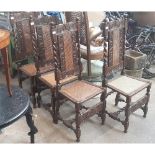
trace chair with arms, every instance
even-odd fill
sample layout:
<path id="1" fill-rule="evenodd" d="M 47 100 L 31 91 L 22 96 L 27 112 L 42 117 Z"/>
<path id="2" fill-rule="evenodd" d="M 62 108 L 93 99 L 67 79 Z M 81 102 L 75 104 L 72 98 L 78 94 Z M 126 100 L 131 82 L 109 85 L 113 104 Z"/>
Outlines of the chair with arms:
<path id="1" fill-rule="evenodd" d="M 124 66 L 124 61 L 125 45 L 126 19 L 122 17 L 121 19 L 110 21 L 107 17 L 104 21 L 102 26 L 103 28 L 103 35 L 105 39 L 104 46 L 104 72 L 103 87 L 113 90 L 108 93 L 106 90 L 106 95 L 105 102 L 107 102 L 107 100 L 108 96 L 112 94 L 112 91 L 116 93 L 115 103 L 116 107 L 120 101 L 126 102 L 125 103 L 125 107 L 121 108 L 118 111 L 114 112 L 109 112 L 111 111 L 106 109 L 106 113 L 112 118 L 120 122 L 124 125 L 124 132 L 126 133 L 128 129 L 129 123 L 129 118 L 130 114 L 138 109 L 142 109 L 144 113 L 145 118 L 148 110 L 148 100 L 149 102 L 151 84 L 150 82 L 142 80 L 143 79 L 138 79 L 124 75 L 123 76 Z M 120 71 L 118 70 L 122 69 L 122 74 L 114 79 L 110 80 L 108 80 L 107 76 L 113 72 L 111 71 Z M 146 94 L 136 101 L 132 103 L 134 97 L 141 92 L 146 89 Z M 125 112 L 125 118 L 126 119 L 122 120 L 121 117 L 118 115 L 123 112 Z M 124 96 L 126 100 L 124 100 L 119 96 Z"/>
<path id="2" fill-rule="evenodd" d="M 63 25 L 57 25 L 55 29 L 54 27 L 52 30 L 53 45 L 55 65 L 55 71 L 56 89 L 55 87 L 56 92 L 55 94 L 56 100 L 55 117 L 56 123 L 60 120 L 62 121 L 64 125 L 73 130 L 76 135 L 77 140 L 75 141 L 79 142 L 80 140 L 81 131 L 80 128 L 80 124 L 89 118 L 95 115 L 100 113 L 102 120 L 103 123 L 104 121 L 104 115 L 103 110 L 104 104 L 103 100 L 104 96 L 104 89 L 100 87 L 87 82 L 81 79 L 81 70 L 82 68 L 80 60 L 80 54 L 79 31 L 79 24 L 77 19 L 76 23 L 70 22 Z M 60 113 L 60 106 L 64 103 L 61 99 L 61 97 L 70 101 L 69 103 L 73 104 L 75 107 L 75 118 L 70 120 L 65 120 L 61 114 Z M 86 106 L 86 101 L 90 101 L 93 98 L 101 93 L 101 100 L 100 102 L 93 105 Z M 72 78 L 72 80 L 68 81 L 65 80 L 68 78 Z M 64 83 L 60 82 L 62 81 L 66 81 Z M 74 124 L 75 122 L 75 126 L 74 128 Z"/>
<path id="3" fill-rule="evenodd" d="M 94 46 L 94 44 L 92 44 L 95 39 L 102 34 L 102 32 L 99 27 L 97 28 L 90 28 L 89 25 L 88 15 L 87 12 L 65 12 L 66 22 L 70 22 L 71 21 L 75 22 L 77 17 L 78 19 L 79 17 L 80 25 L 80 50 L 81 56 L 82 58 L 87 60 L 87 72 L 89 77 L 93 76 L 92 75 L 91 70 L 91 60 L 102 60 L 103 58 L 103 45 L 99 46 Z"/>

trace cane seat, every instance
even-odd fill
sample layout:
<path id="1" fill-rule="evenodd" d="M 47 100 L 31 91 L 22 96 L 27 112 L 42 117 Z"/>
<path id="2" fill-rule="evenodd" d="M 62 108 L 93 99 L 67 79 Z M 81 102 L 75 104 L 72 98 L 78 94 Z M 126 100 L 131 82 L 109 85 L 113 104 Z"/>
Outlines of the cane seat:
<path id="1" fill-rule="evenodd" d="M 55 76 L 54 72 L 49 72 L 45 74 L 42 74 L 39 78 L 40 80 L 50 87 L 52 87 L 52 88 L 56 86 Z M 61 85 L 63 83 L 65 83 L 71 80 L 77 79 L 77 76 L 71 76 L 69 77 L 68 77 L 60 81 Z"/>
<path id="2" fill-rule="evenodd" d="M 27 64 L 20 67 L 19 70 L 20 70 L 25 74 L 31 77 L 36 75 L 36 73 L 37 71 L 34 63 L 30 64 Z"/>
<path id="3" fill-rule="evenodd" d="M 120 76 L 120 77 L 107 83 L 107 86 L 112 89 L 116 90 L 120 93 L 124 95 L 132 96 L 133 95 L 137 93 L 148 86 L 149 84 L 148 82 L 139 80 L 137 79 L 131 78 L 133 77 L 124 76 Z"/>
<path id="4" fill-rule="evenodd" d="M 74 82 L 73 82 L 67 85 L 65 85 L 61 88 L 60 93 L 65 96 L 69 99 L 73 101 L 78 104 L 79 103 L 80 103 L 84 102 L 93 97 L 101 93 L 102 93 L 103 89 L 102 89 L 99 87 L 86 82 L 87 81 L 76 81 Z"/>

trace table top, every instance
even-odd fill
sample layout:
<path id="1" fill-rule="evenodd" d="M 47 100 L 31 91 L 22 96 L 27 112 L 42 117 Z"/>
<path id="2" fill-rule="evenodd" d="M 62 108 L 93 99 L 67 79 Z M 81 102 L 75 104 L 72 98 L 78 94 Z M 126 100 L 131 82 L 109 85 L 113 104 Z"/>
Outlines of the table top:
<path id="1" fill-rule="evenodd" d="M 24 115 L 29 107 L 30 103 L 30 100 L 28 94 L 22 89 L 16 86 L 12 86 L 12 95 L 11 97 L 9 96 L 8 95 L 7 87 L 4 85 L 0 85 L 0 129 L 5 127 L 11 124 L 18 119 Z"/>
<path id="2" fill-rule="evenodd" d="M 10 41 L 10 32 L 6 30 L 0 29 L 0 49 L 4 48 L 9 45 Z"/>

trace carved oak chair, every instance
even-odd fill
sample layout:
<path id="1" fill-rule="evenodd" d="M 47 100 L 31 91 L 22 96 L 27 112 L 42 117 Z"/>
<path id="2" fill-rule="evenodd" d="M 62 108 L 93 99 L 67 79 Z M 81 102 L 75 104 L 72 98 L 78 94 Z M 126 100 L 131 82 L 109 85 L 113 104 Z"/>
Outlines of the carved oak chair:
<path id="1" fill-rule="evenodd" d="M 104 121 L 103 105 L 104 105 L 103 101 L 104 95 L 104 89 L 100 87 L 87 82 L 81 79 L 81 70 L 80 53 L 79 30 L 78 20 L 76 23 L 70 22 L 63 25 L 57 25 L 55 29 L 54 27 L 52 30 L 53 45 L 55 65 L 55 75 L 56 85 L 55 89 L 56 91 L 55 95 L 56 99 L 55 108 L 55 117 L 56 123 L 60 120 L 62 121 L 64 125 L 73 130 L 76 135 L 77 141 L 78 143 L 80 140 L 81 131 L 80 128 L 80 124 L 89 118 L 99 113 L 101 114 L 102 122 Z M 75 106 L 75 119 L 71 120 L 64 120 L 64 119 L 61 115 L 59 109 L 60 109 L 60 105 L 64 103 L 65 102 L 61 100 L 62 97 L 72 102 L 69 102 Z M 101 101 L 92 106 L 88 107 L 86 106 L 85 102 L 90 100 L 101 93 Z M 65 80 L 69 78 L 73 80 L 67 81 Z M 66 81 L 63 84 L 62 81 Z M 75 126 L 74 128 L 74 124 L 75 122 Z"/>
<path id="2" fill-rule="evenodd" d="M 30 18 L 26 18 L 19 20 L 15 20 L 15 18 L 13 17 L 11 17 L 11 22 L 13 35 L 14 41 L 14 49 L 13 58 L 12 58 L 16 65 L 17 65 L 18 77 L 19 86 L 22 87 L 22 82 L 26 79 L 30 78 L 31 84 L 31 93 L 33 101 L 33 105 L 35 106 L 35 95 L 34 84 L 36 72 L 36 70 L 35 66 L 33 62 L 33 57 L 34 57 L 32 45 L 32 38 L 30 24 L 31 20 Z M 31 62 L 33 63 L 29 63 L 29 59 Z"/>
<path id="3" fill-rule="evenodd" d="M 29 39 L 27 38 L 30 38 L 30 32 L 27 31 L 29 30 L 25 30 L 25 27 L 27 26 L 22 26 L 25 24 L 21 24 L 27 21 L 25 20 L 19 24 L 17 25 L 23 25 L 20 27 L 15 26 L 17 21 L 18 24 L 18 21 L 22 21 L 24 19 L 28 19 L 32 18 L 33 20 L 39 18 L 37 17 L 41 16 L 41 12 L 27 12 L 21 11 L 19 12 L 9 12 L 9 16 L 10 22 L 12 26 L 13 33 L 12 34 L 14 34 L 10 36 L 12 36 L 11 39 L 11 56 L 10 60 L 12 64 L 11 67 L 12 65 L 12 75 L 14 78 L 16 71 L 16 67 L 17 66 L 13 65 L 17 63 L 15 62 L 20 60 L 21 63 L 28 63 L 28 61 L 33 61 L 31 56 L 27 56 L 29 57 L 23 59 L 22 57 L 20 58 L 19 56 L 17 59 L 16 54 L 18 52 L 14 51 L 14 45 L 15 43 L 16 45 L 16 41 L 14 44 L 14 39 L 15 34 L 14 33 L 16 33 L 15 29 L 17 28 L 17 29 L 21 28 L 19 29 L 23 30 L 23 33 L 21 33 L 25 38 L 25 35 L 27 39 L 26 39 L 23 38 L 23 45 L 27 42 L 29 41 L 29 43 L 31 39 Z M 30 26 L 28 26 L 27 29 L 31 29 L 30 28 Z M 28 44 L 30 47 L 31 45 L 30 49 L 32 47 L 31 43 L 30 45 Z M 33 53 L 29 52 L 31 53 L 30 55 Z M 25 46 L 27 46 L 26 44 Z M 23 54 L 24 56 L 24 53 Z"/>
<path id="4" fill-rule="evenodd" d="M 16 20 L 18 21 L 13 20 L 15 18 L 12 18 L 12 22 L 13 32 L 14 36 L 15 48 L 14 58 L 17 63 L 18 72 L 19 84 L 21 88 L 22 86 L 22 81 L 28 78 L 32 79 L 31 80 L 31 93 L 33 101 L 33 106 L 36 107 L 36 102 L 35 93 L 38 92 L 36 85 L 36 80 L 37 70 L 35 65 L 34 60 L 35 53 L 33 47 L 32 32 L 31 23 L 35 23 L 35 25 L 37 25 L 46 24 L 52 22 L 54 19 L 54 22 L 56 22 L 54 18 L 53 20 L 54 17 L 43 16 L 40 18 L 34 18 L 36 19 L 29 18 L 25 18 L 21 20 Z M 27 64 L 28 62 L 29 57 L 33 58 L 32 63 Z M 23 60 L 27 62 L 23 66 Z M 44 60 L 44 57 L 43 58 Z"/>
<path id="5" fill-rule="evenodd" d="M 96 39 L 96 38 L 102 34 L 102 32 L 99 28 L 89 28 L 89 23 L 88 16 L 87 12 L 65 12 L 66 22 L 70 22 L 71 21 L 75 22 L 76 18 L 79 18 L 80 22 L 80 48 L 81 56 L 82 58 L 87 60 L 87 71 L 89 78 L 92 75 L 91 70 L 91 60 L 102 60 L 103 58 L 103 47 L 102 45 L 97 47 L 92 44 L 92 41 Z"/>
<path id="6" fill-rule="evenodd" d="M 53 56 L 52 43 L 50 35 L 50 29 L 49 24 L 52 23 L 53 25 L 57 25 L 60 22 L 57 17 L 51 16 L 42 16 L 42 17 L 34 19 L 32 23 L 31 21 L 32 42 L 33 49 L 35 57 L 34 61 L 35 63 L 36 72 L 35 87 L 35 92 L 37 92 L 38 93 L 37 100 L 38 107 L 40 107 L 41 103 L 41 94 L 40 96 L 41 91 L 42 91 L 49 88 L 47 84 L 47 83 L 44 82 L 44 77 L 45 79 L 46 75 L 52 72 L 54 68 L 53 67 Z"/>
<path id="7" fill-rule="evenodd" d="M 50 28 L 49 24 L 52 20 L 52 17 L 44 16 L 44 17 L 40 19 L 35 21 L 36 22 L 31 23 L 32 36 L 32 40 L 33 50 L 35 54 L 35 66 L 37 71 L 36 74 L 37 75 L 36 82 L 36 89 L 38 94 L 37 99 L 38 107 L 40 107 L 41 101 L 41 94 L 40 96 L 41 91 L 45 90 L 45 89 L 49 88 L 49 87 L 44 79 L 48 79 L 47 74 L 50 78 L 50 76 L 54 78 L 54 74 L 53 69 L 54 71 L 54 67 L 53 62 L 54 64 L 53 56 L 52 41 L 50 35 Z"/>
<path id="8" fill-rule="evenodd" d="M 115 103 L 116 107 L 120 101 L 125 102 L 125 106 L 117 111 L 113 113 L 106 109 L 103 110 L 111 117 L 111 118 L 120 122 L 124 125 L 124 132 L 126 133 L 128 129 L 129 123 L 129 118 L 130 114 L 138 109 L 142 109 L 144 113 L 143 117 L 147 117 L 146 116 L 148 109 L 148 105 L 150 94 L 151 83 L 149 81 L 145 81 L 141 79 L 138 79 L 124 75 L 123 76 L 124 66 L 124 59 L 125 45 L 126 19 L 122 18 L 118 20 L 109 21 L 109 20 L 110 19 L 106 18 L 103 23 L 102 28 L 103 26 L 103 35 L 105 39 L 104 46 L 104 67 L 103 71 L 104 75 L 103 83 L 102 86 L 113 91 L 108 92 L 108 94 L 106 89 L 106 94 L 105 103 L 106 103 L 108 96 L 112 94 L 114 91 L 116 94 Z M 120 71 L 118 70 L 122 69 L 121 75 L 111 80 L 108 80 L 108 75 L 109 75 L 114 71 Z M 134 96 L 146 89 L 146 94 L 136 101 L 136 102 L 132 103 Z M 125 119 L 120 118 L 119 114 L 123 112 L 125 112 Z M 125 100 L 122 99 L 121 96 L 125 96 Z"/>
<path id="9" fill-rule="evenodd" d="M 35 23 L 32 23 L 31 26 L 32 34 L 32 38 L 33 50 L 35 54 L 35 65 L 37 72 L 36 85 L 36 89 L 38 94 L 37 99 L 38 107 L 42 106 L 41 105 L 41 91 L 45 90 L 46 89 L 50 89 L 51 93 L 51 102 L 48 104 L 43 104 L 44 107 L 48 110 L 49 110 L 53 117 L 53 115 L 55 107 L 54 101 L 55 103 L 55 88 L 56 84 L 54 70 L 54 59 L 53 54 L 52 41 L 50 33 L 50 24 L 54 26 L 55 25 L 59 24 L 59 20 L 58 23 L 53 16 L 45 16 L 39 21 L 35 21 Z M 69 80 L 72 78 L 69 78 L 65 80 Z M 52 110 L 51 108 L 52 105 Z"/>

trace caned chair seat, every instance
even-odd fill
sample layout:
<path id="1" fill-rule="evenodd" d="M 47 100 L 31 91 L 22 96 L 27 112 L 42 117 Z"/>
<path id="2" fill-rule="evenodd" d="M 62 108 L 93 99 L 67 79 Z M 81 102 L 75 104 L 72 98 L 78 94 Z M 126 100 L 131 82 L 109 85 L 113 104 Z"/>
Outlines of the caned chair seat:
<path id="1" fill-rule="evenodd" d="M 36 64 L 31 63 L 33 64 L 27 64 L 20 67 L 19 70 L 20 70 L 25 74 L 31 77 L 31 76 L 35 76 L 37 71 L 35 65 Z"/>
<path id="2" fill-rule="evenodd" d="M 141 81 L 140 79 L 136 79 L 128 76 L 120 76 L 120 77 L 111 81 L 107 83 L 107 86 L 112 89 L 115 90 L 120 93 L 124 95 L 131 96 L 137 93 L 148 86 L 150 83 L 147 81 Z"/>
<path id="3" fill-rule="evenodd" d="M 81 103 L 101 93 L 102 91 L 103 93 L 103 88 L 101 88 L 97 86 L 92 85 L 84 81 L 77 81 L 73 82 L 67 85 L 64 85 L 59 92 L 63 95 L 70 99 L 72 102 L 77 103 Z"/>
<path id="4" fill-rule="evenodd" d="M 47 72 L 49 73 L 42 74 L 39 78 L 40 80 L 50 87 L 55 87 L 56 85 L 55 77 L 54 72 Z M 72 77 L 68 77 L 62 80 L 60 80 L 61 85 L 63 83 L 65 83 L 72 80 L 77 79 L 77 76 L 70 76 Z"/>
<path id="5" fill-rule="evenodd" d="M 103 57 L 103 46 L 99 46 L 95 47 L 96 46 L 90 46 L 90 59 L 93 60 L 101 60 Z M 80 45 L 80 50 L 82 58 L 86 59 L 87 57 L 87 47 L 83 45 Z"/>

